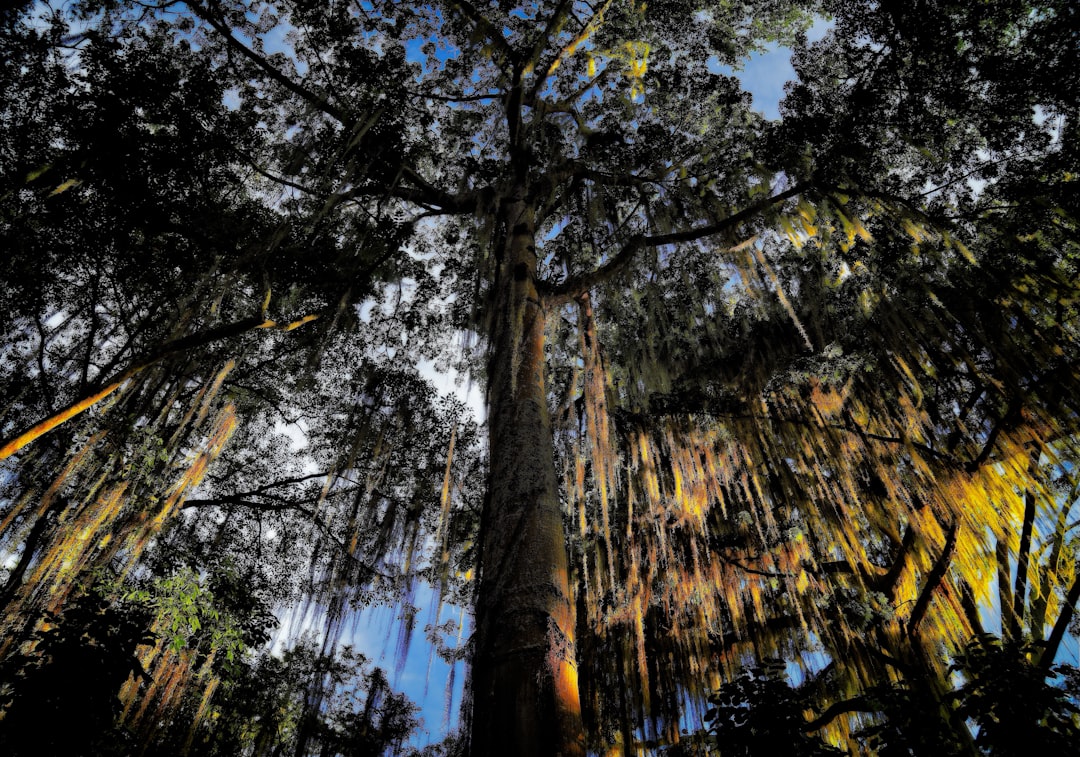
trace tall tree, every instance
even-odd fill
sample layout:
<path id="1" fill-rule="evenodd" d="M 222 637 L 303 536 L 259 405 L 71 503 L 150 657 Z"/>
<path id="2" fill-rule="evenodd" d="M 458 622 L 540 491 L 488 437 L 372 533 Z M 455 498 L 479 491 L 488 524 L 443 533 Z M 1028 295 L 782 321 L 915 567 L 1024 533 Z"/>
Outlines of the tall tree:
<path id="1" fill-rule="evenodd" d="M 1054 80 L 1076 75 L 1075 9 L 1065 1 L 999 3 L 713 2 L 274 3 L 206 0 L 148 8 L 109 3 L 98 32 L 139 29 L 160 10 L 160 31 L 212 73 L 220 118 L 259 127 L 265 136 L 236 144 L 230 161 L 284 192 L 279 208 L 256 202 L 263 214 L 294 208 L 301 230 L 278 235 L 226 269 L 258 296 L 266 280 L 286 282 L 308 311 L 355 323 L 374 270 L 389 259 L 401 281 L 394 318 L 371 324 L 366 343 L 433 358 L 450 330 L 460 330 L 487 390 L 487 477 L 480 521 L 471 681 L 473 754 L 584 755 L 587 749 L 627 749 L 640 740 L 676 742 L 683 704 L 754 658 L 819 651 L 834 659 L 835 688 L 844 697 L 898 673 L 946 716 L 944 647 L 957 650 L 978 627 L 994 575 L 1013 614 L 1052 627 L 1049 648 L 1076 600 L 1068 529 L 1076 423 L 1075 221 L 1076 103 Z M 791 45 L 800 79 L 789 87 L 781 122 L 764 121 L 730 72 L 767 41 Z M 356 498 L 344 521 L 352 544 L 373 529 L 372 551 L 389 548 L 394 497 Z M 327 461 L 328 468 L 354 471 L 383 460 L 380 434 Z M 346 421 L 372 428 L 377 384 L 392 374 L 376 369 Z M 203 498 L 217 505 L 252 503 L 275 488 L 270 482 Z M 325 573 L 330 591 L 363 584 L 376 575 L 369 567 Z M 834 16 L 832 32 L 811 46 L 803 35 L 817 12 Z M 128 370 L 173 353 L 163 338 Z M 64 178 L 58 197 L 98 196 Z M 1032 559 L 1039 538 L 1051 546 L 1048 567 Z M 832 739 L 849 739 L 851 727 L 837 720 Z M 318 255 L 301 254 L 306 239 L 322 240 Z"/>

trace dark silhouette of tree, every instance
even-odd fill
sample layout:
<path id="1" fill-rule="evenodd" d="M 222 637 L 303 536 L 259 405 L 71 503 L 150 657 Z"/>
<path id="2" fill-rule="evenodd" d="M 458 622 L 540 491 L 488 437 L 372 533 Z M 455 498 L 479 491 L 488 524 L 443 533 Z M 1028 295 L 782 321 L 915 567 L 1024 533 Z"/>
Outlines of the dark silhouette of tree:
<path id="1" fill-rule="evenodd" d="M 963 755 L 970 753 L 969 742 L 964 727 L 954 715 L 952 709 L 942 710 L 942 703 L 903 683 L 880 685 L 869 690 L 862 704 L 866 712 L 876 714 L 877 722 L 860 729 L 854 734 L 867 753 L 887 757 L 905 757 Z"/>
<path id="2" fill-rule="evenodd" d="M 1003 641 L 991 635 L 975 637 L 956 657 L 952 667 L 964 678 L 955 695 L 958 717 L 973 721 L 978 730 L 975 743 L 983 753 L 994 755 L 1020 755 L 1045 750 L 1054 751 L 1069 750 L 1080 735 L 1080 709 L 1074 693 L 1049 683 L 1047 673 L 1038 666 L 1038 650 L 1034 645 L 1020 641 Z"/>
<path id="3" fill-rule="evenodd" d="M 149 608 L 136 602 L 113 602 L 99 591 L 88 590 L 69 601 L 61 613 L 47 615 L 44 626 L 33 634 L 31 652 L 9 657 L 4 666 L 5 689 L 0 704 L 5 716 L 0 721 L 0 747 L 8 755 L 123 755 L 133 747 L 130 735 L 116 725 L 122 704 L 118 696 L 121 686 L 130 678 L 147 676 L 135 654 L 140 645 L 152 644 L 155 637 L 149 630 L 152 615 Z"/>
<path id="4" fill-rule="evenodd" d="M 716 745 L 722 753 L 741 756 L 791 754 L 821 757 L 846 753 L 807 733 L 808 723 L 804 714 L 808 704 L 787 681 L 784 661 L 766 660 L 762 665 L 749 667 L 732 681 L 724 684 L 709 699 L 711 707 L 705 716 Z"/>

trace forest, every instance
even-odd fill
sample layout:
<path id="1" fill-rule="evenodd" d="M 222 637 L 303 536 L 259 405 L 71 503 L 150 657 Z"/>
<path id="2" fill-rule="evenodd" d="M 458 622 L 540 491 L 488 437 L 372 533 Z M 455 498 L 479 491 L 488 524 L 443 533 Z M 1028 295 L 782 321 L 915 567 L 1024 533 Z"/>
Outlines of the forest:
<path id="1" fill-rule="evenodd" d="M 556 757 L 807 755 L 955 756 L 1069 754 L 1080 741 L 1080 8 L 1074 0 L 591 0 L 400 2 L 388 0 L 20 0 L 0 13 L 0 755 L 33 756 Z M 774 119 L 760 112 L 741 77 L 754 54 L 789 49 L 794 70 Z M 374 612 L 393 618 L 379 653 L 364 628 Z M 425 681 L 401 675 L 417 654 L 428 661 Z M 420 703 L 444 691 L 441 725 Z"/>

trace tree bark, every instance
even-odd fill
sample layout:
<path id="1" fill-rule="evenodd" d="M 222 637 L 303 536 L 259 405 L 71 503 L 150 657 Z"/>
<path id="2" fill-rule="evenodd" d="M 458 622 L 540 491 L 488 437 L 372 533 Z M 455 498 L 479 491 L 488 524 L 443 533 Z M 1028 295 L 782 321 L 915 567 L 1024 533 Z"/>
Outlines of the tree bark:
<path id="1" fill-rule="evenodd" d="M 537 291 L 534 212 L 521 187 L 508 193 L 499 212 L 504 238 L 500 246 L 491 318 L 488 399 L 490 458 L 488 493 L 482 520 L 476 639 L 472 673 L 473 708 L 471 750 L 473 757 L 514 754 L 520 757 L 585 757 L 585 742 L 580 710 L 574 635 L 574 604 L 570 586 L 567 549 L 554 464 L 552 431 L 547 402 L 544 347 L 545 311 Z"/>

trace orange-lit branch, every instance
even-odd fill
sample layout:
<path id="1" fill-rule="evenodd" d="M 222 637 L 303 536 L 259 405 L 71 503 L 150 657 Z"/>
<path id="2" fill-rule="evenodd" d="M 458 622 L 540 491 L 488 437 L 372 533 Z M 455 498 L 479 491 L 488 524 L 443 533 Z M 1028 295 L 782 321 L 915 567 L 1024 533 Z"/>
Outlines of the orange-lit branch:
<path id="1" fill-rule="evenodd" d="M 295 321 L 281 325 L 261 317 L 252 317 L 170 341 L 151 351 L 144 358 L 107 381 L 102 388 L 87 393 L 63 409 L 4 442 L 0 450 L 0 460 L 6 459 L 51 430 L 92 407 L 111 394 L 140 372 L 166 357 L 228 338 L 238 336 L 250 330 L 261 328 L 276 328 L 289 331 L 318 318 L 316 313 Z"/>

